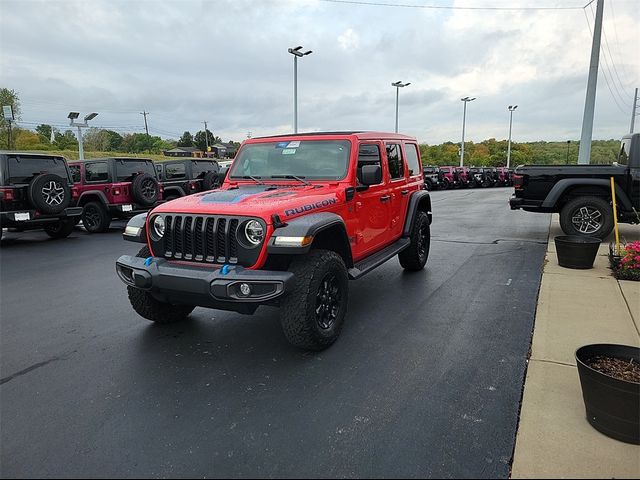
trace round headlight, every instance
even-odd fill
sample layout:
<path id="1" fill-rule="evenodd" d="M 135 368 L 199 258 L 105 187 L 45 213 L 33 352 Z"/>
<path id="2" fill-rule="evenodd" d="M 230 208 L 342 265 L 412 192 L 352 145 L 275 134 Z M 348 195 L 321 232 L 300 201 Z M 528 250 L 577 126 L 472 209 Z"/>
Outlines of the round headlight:
<path id="1" fill-rule="evenodd" d="M 154 219 L 153 224 L 153 226 L 155 234 L 159 237 L 163 237 L 165 232 L 165 221 L 163 217 L 162 216 L 158 216 Z"/>
<path id="2" fill-rule="evenodd" d="M 253 245 L 259 245 L 263 241 L 264 237 L 264 229 L 261 223 L 255 220 L 251 220 L 245 224 L 245 236 L 248 242 Z"/>

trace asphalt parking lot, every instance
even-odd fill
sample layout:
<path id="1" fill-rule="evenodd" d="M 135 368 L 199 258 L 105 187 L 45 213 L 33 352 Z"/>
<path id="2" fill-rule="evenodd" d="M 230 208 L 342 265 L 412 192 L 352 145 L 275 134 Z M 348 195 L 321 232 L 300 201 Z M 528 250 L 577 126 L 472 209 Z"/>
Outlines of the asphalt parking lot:
<path id="1" fill-rule="evenodd" d="M 43 232 L 7 233 L 0 252 L 0 417 L 1 477 L 168 477 L 508 477 L 520 400 L 550 217 L 509 211 L 507 201 L 512 189 L 433 192 L 432 245 L 426 271 L 405 274 L 395 258 L 352 285 L 344 334 L 332 348 L 319 354 L 302 353 L 289 346 L 281 332 L 276 308 L 260 308 L 253 317 L 197 308 L 188 323 L 167 327 L 154 326 L 134 313 L 113 267 L 120 254 L 136 252 L 140 246 L 122 241 L 118 227 L 106 234 L 90 235 L 79 229 L 67 240 L 50 241 Z"/>

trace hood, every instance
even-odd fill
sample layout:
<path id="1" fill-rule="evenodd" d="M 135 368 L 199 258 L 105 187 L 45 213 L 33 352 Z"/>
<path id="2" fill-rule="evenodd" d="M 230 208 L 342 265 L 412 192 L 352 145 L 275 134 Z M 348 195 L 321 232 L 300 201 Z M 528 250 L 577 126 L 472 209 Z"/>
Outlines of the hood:
<path id="1" fill-rule="evenodd" d="M 272 215 L 277 214 L 283 221 L 308 212 L 326 210 L 338 203 L 335 184 L 327 185 L 294 186 L 284 185 L 245 185 L 195 194 L 164 203 L 156 208 L 153 212 L 162 213 L 180 213 L 212 215 L 218 214 L 225 215 L 254 216 L 261 217 L 270 224 Z"/>

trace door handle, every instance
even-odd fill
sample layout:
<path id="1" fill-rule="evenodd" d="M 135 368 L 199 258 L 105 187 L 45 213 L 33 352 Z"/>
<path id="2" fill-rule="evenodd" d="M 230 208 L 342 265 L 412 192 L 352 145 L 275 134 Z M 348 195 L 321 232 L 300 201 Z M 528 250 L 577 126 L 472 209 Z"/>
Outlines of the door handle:
<path id="1" fill-rule="evenodd" d="M 384 195 L 386 196 L 381 196 L 380 199 L 381 202 L 385 202 L 389 200 L 390 200 L 391 196 L 389 195 Z"/>
<path id="2" fill-rule="evenodd" d="M 409 190 L 402 190 L 401 193 L 404 197 L 405 196 L 409 193 Z"/>

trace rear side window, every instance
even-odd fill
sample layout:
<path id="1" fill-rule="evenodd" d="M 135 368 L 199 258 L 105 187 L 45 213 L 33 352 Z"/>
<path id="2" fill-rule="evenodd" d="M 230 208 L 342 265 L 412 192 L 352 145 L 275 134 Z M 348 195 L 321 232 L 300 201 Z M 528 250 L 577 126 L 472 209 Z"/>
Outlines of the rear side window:
<path id="1" fill-rule="evenodd" d="M 400 144 L 389 144 L 386 146 L 387 154 L 388 164 L 390 175 L 392 180 L 402 178 L 404 177 L 404 171 L 402 155 L 401 148 Z"/>
<path id="2" fill-rule="evenodd" d="M 184 179 L 186 174 L 185 171 L 186 171 L 184 163 L 176 163 L 172 164 L 167 164 L 165 167 L 165 175 L 167 180 Z"/>
<path id="3" fill-rule="evenodd" d="M 107 182 L 109 179 L 107 163 L 105 162 L 98 162 L 96 163 L 90 163 L 85 165 L 85 182 Z"/>
<path id="4" fill-rule="evenodd" d="M 131 160 L 117 159 L 115 160 L 117 182 L 127 182 L 133 180 L 134 175 L 141 173 L 147 173 L 156 179 L 156 174 L 154 166 L 151 160 Z"/>
<path id="5" fill-rule="evenodd" d="M 623 165 L 627 165 L 630 153 L 631 143 L 631 139 L 624 139 L 621 143 L 620 151 L 618 156 L 617 163 Z"/>
<path id="6" fill-rule="evenodd" d="M 69 167 L 72 177 L 73 183 L 77 183 L 81 181 L 81 173 L 80 166 L 78 165 L 69 165 Z"/>
<path id="7" fill-rule="evenodd" d="M 214 172 L 218 172 L 219 168 L 217 164 L 213 162 L 201 161 L 197 161 L 192 163 L 192 172 L 194 178 L 204 178 L 205 174 L 210 171 Z"/>
<path id="8" fill-rule="evenodd" d="M 416 144 L 405 144 L 405 148 L 407 159 L 407 164 L 409 171 L 409 176 L 419 175 L 421 171 L 421 164 Z"/>
<path id="9" fill-rule="evenodd" d="M 69 179 L 64 160 L 62 158 L 48 157 L 10 157 L 7 159 L 9 179 L 8 177 L 8 183 L 13 184 L 29 183 L 34 177 L 42 173 L 46 173 L 58 175 L 64 179 Z"/>

